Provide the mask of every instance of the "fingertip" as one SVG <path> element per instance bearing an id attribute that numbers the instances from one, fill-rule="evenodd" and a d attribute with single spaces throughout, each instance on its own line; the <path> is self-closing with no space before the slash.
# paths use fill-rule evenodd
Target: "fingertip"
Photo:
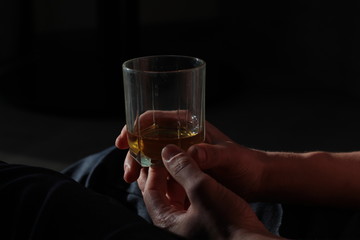
<path id="1" fill-rule="evenodd" d="M 173 144 L 170 144 L 166 146 L 162 149 L 161 155 L 163 160 L 167 162 L 171 161 L 173 157 L 182 152 L 183 152 L 183 150 L 177 146 Z"/>
<path id="2" fill-rule="evenodd" d="M 122 144 L 123 146 L 122 140 L 120 136 L 121 135 L 117 136 L 116 140 L 115 141 L 115 146 L 119 149 L 123 149 Z"/>
<path id="3" fill-rule="evenodd" d="M 129 175 L 130 166 L 129 165 L 125 163 L 124 166 L 124 173 L 123 177 L 125 181 L 125 182 L 129 183 L 133 182 L 130 180 L 132 180 L 130 176 Z"/>
<path id="4" fill-rule="evenodd" d="M 123 175 L 124 180 L 128 183 L 132 183 L 132 182 L 136 181 L 140 174 L 141 166 L 131 157 L 129 152 L 128 152 L 124 162 L 124 177 Z"/>
<path id="5" fill-rule="evenodd" d="M 135 182 L 138 178 L 140 174 L 140 170 L 137 174 L 138 175 L 136 175 L 130 171 L 129 171 L 125 173 L 124 174 L 123 179 L 126 181 L 124 182 L 131 183 Z"/>
<path id="6" fill-rule="evenodd" d="M 125 149 L 129 148 L 128 142 L 127 139 L 127 131 L 126 124 L 122 129 L 120 133 L 116 139 L 115 142 L 115 146 L 120 149 Z"/>

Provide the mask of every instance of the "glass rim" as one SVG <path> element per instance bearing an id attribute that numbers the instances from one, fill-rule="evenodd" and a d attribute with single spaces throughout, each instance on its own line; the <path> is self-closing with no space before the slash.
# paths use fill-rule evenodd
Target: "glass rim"
<path id="1" fill-rule="evenodd" d="M 123 70 L 129 71 L 132 72 L 154 73 L 164 73 L 179 72 L 183 72 L 194 71 L 194 70 L 203 68 L 206 66 L 206 62 L 203 60 L 199 58 L 191 56 L 181 55 L 148 55 L 150 56 L 145 56 L 133 58 L 125 61 L 122 65 Z M 165 70 L 161 71 L 149 70 L 144 70 L 133 68 L 126 66 L 126 65 L 137 60 L 146 59 L 154 59 L 156 58 L 177 58 L 193 60 L 199 62 L 199 65 L 194 67 L 181 69 L 173 70 Z"/>

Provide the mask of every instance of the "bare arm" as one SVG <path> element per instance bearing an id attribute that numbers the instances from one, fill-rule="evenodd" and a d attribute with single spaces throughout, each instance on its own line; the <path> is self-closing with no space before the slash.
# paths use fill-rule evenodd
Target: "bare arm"
<path id="1" fill-rule="evenodd" d="M 235 143 L 211 124 L 207 123 L 207 143 L 196 145 L 188 150 L 189 154 L 194 158 L 201 169 L 206 171 L 219 182 L 248 201 L 270 201 L 294 203 L 303 203 L 334 206 L 360 207 L 360 152 L 337 153 L 323 152 L 296 153 L 282 152 L 269 152 L 248 148 Z M 129 182 L 134 181 L 139 177 L 140 166 L 129 157 L 125 161 L 125 179 Z M 127 148 L 126 135 L 126 127 L 115 142 L 119 148 Z"/>
<path id="2" fill-rule="evenodd" d="M 337 206 L 360 207 L 360 152 L 339 153 L 321 152 L 297 153 L 265 152 L 266 158 L 262 178 L 258 195 L 259 199 L 295 203 L 305 203 L 322 205 Z"/>

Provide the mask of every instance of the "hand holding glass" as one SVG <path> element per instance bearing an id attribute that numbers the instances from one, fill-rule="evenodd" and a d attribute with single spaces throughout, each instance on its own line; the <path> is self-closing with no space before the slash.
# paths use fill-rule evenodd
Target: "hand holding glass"
<path id="1" fill-rule="evenodd" d="M 131 156 L 144 167 L 161 164 L 161 152 L 162 148 L 169 144 L 174 144 L 185 150 L 189 148 L 190 146 L 204 141 L 205 135 L 205 62 L 197 58 L 184 56 L 164 55 L 154 56 L 137 58 L 126 61 L 123 65 L 123 74 L 125 97 L 126 122 Z"/>

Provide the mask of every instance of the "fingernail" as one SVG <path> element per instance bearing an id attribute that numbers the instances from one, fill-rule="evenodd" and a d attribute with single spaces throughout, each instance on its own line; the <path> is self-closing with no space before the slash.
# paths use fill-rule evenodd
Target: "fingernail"
<path id="1" fill-rule="evenodd" d="M 168 145 L 162 149 L 162 157 L 165 161 L 169 161 L 176 155 L 182 152 L 183 152 L 183 150 L 177 146 L 172 144 Z"/>

